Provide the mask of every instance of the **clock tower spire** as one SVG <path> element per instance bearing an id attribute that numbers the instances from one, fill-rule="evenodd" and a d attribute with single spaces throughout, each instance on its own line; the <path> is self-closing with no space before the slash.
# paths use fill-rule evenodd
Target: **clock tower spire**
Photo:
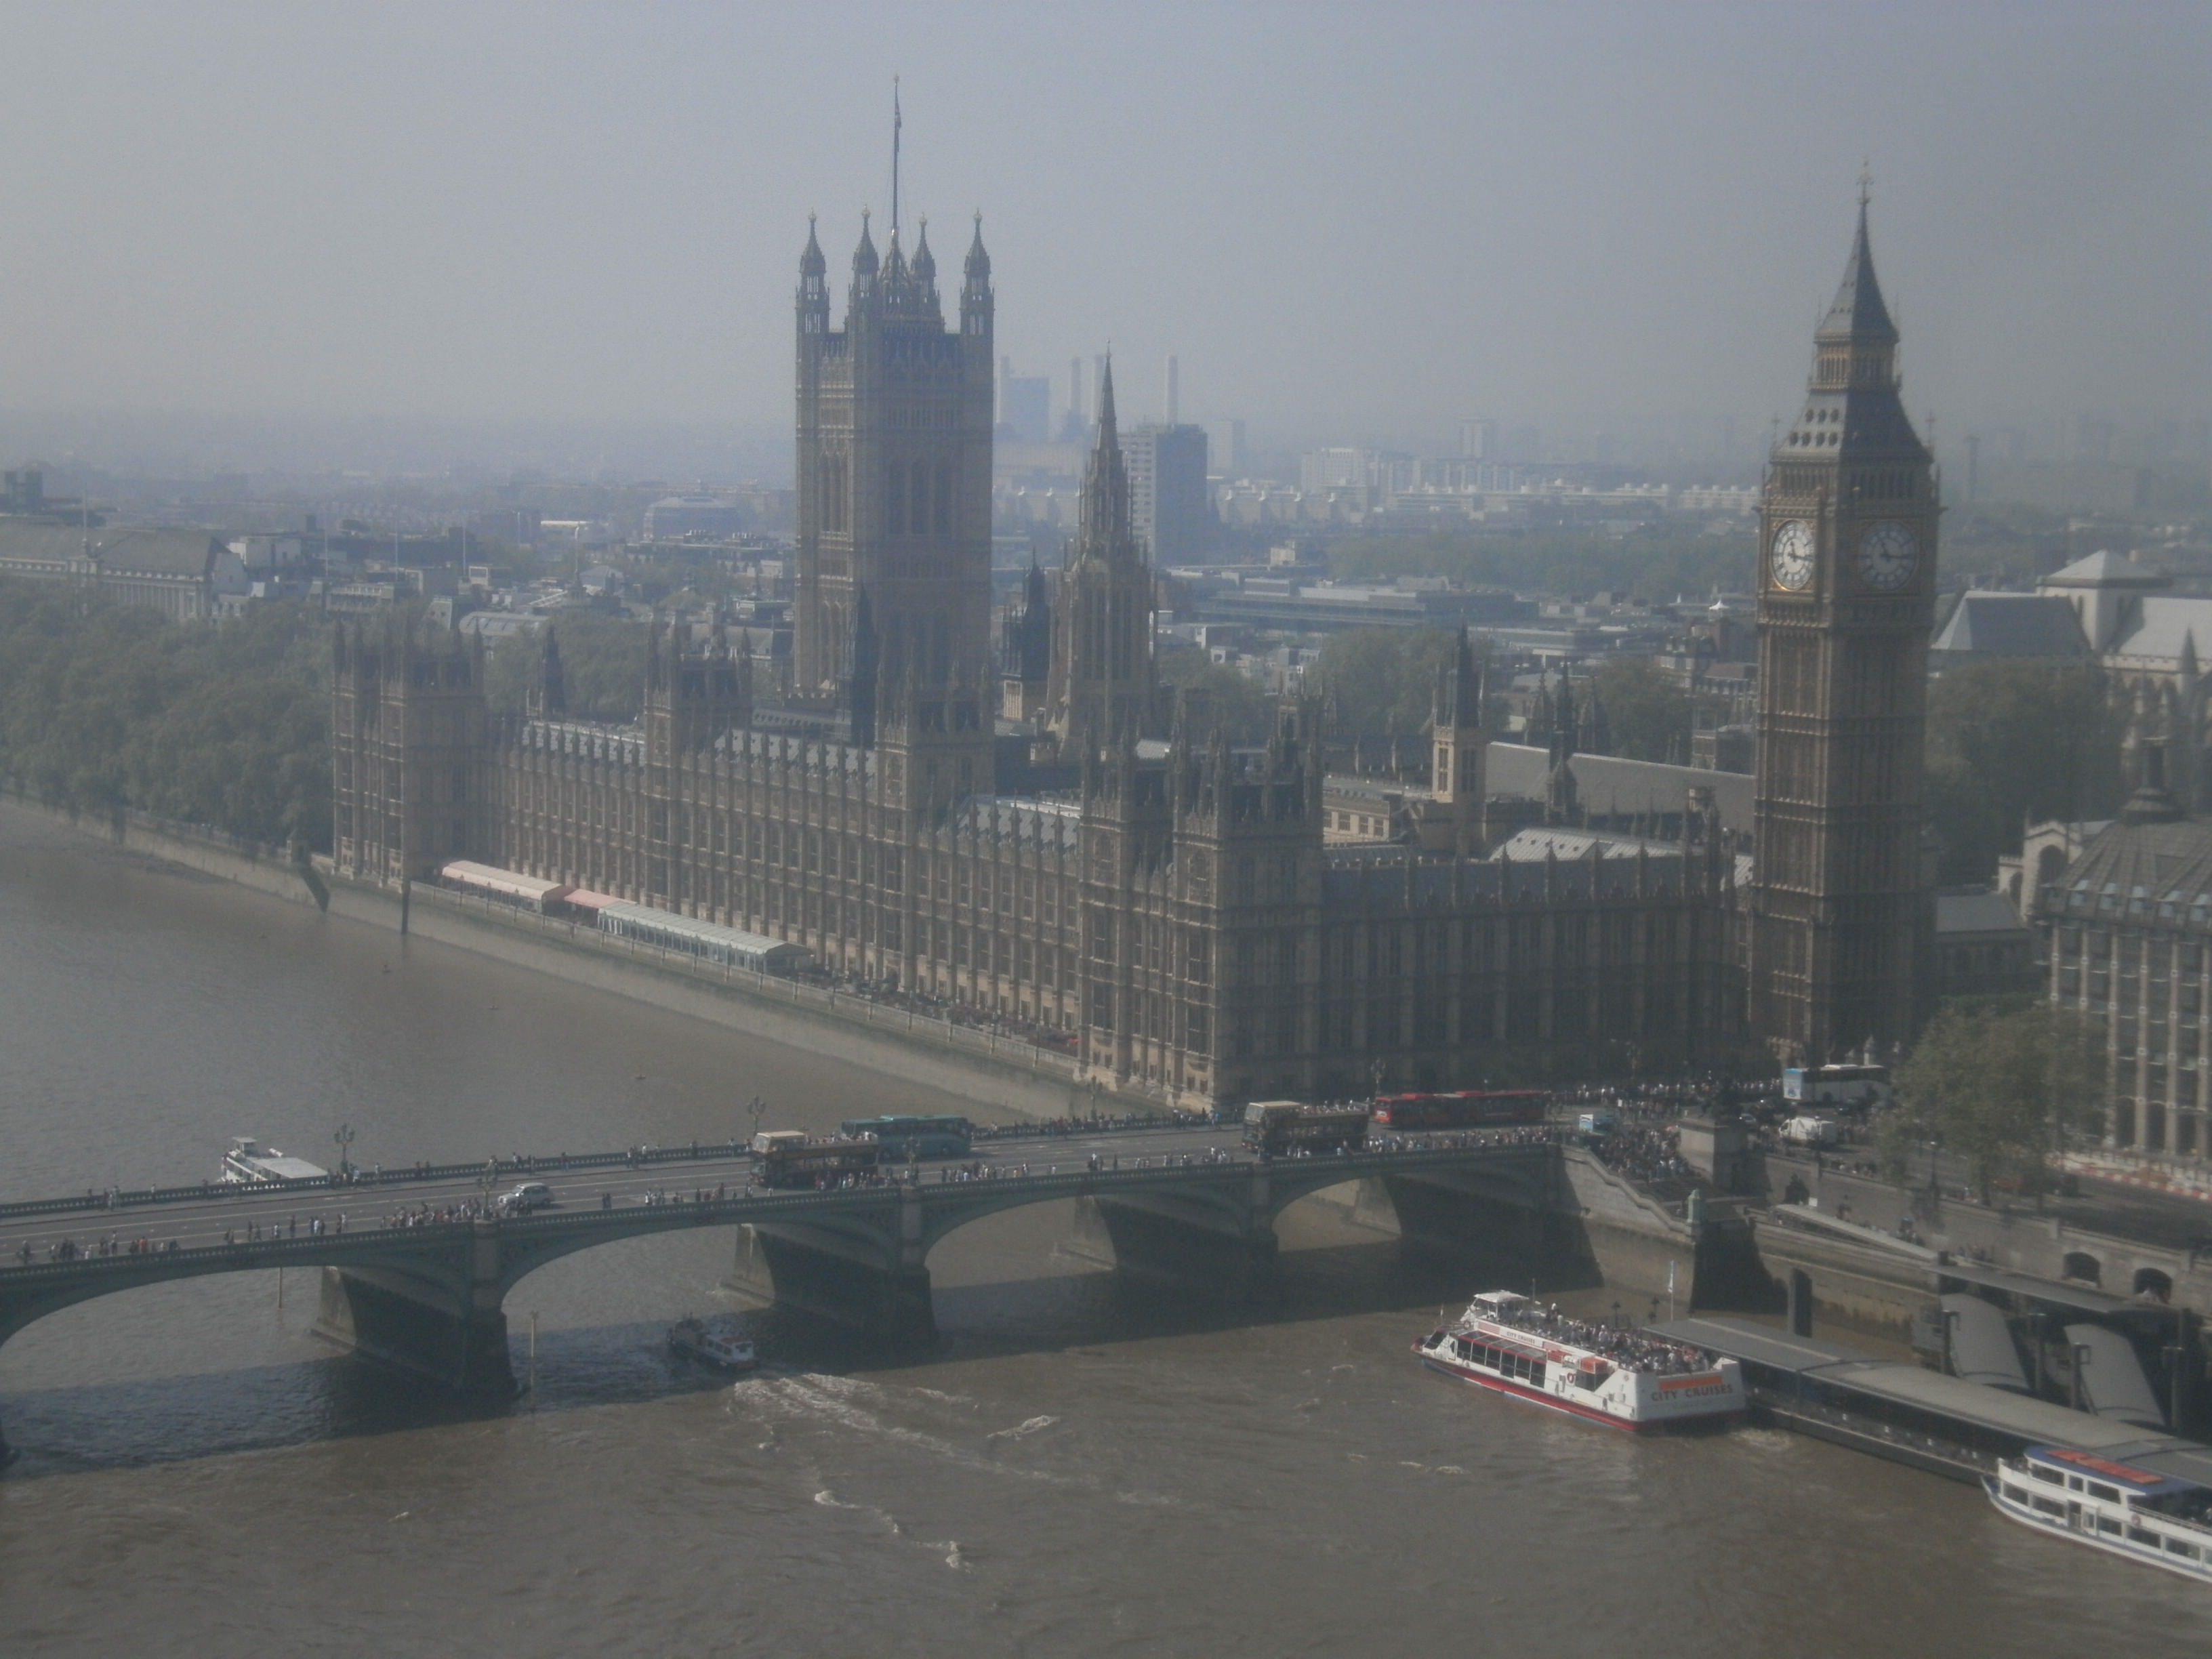
<path id="1" fill-rule="evenodd" d="M 1911 1038 L 1929 989 L 1933 905 L 1921 850 L 1926 651 L 1933 619 L 1939 505 L 1933 459 L 1904 411 L 1895 365 L 1899 336 L 1875 275 L 1863 182 L 1856 236 L 1836 297 L 1815 332 L 1814 365 L 1802 410 L 1777 441 L 1767 468 L 1760 514 L 1759 696 L 1754 872 L 1749 894 L 1749 1014 L 1753 1030 L 1789 1061 L 1817 1065 L 1869 1039 L 1887 1045 Z"/>

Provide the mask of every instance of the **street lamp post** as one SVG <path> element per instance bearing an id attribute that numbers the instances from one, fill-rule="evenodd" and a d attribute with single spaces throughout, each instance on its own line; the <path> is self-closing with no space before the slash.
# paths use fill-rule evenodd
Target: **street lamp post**
<path id="1" fill-rule="evenodd" d="M 349 1148 L 356 1138 L 349 1123 L 342 1123 L 332 1138 L 338 1149 L 338 1173 L 342 1179 L 350 1174 Z"/>

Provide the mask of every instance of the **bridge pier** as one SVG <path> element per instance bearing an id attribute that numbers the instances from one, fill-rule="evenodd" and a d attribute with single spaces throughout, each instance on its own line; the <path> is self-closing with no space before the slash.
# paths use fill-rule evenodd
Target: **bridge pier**
<path id="1" fill-rule="evenodd" d="M 465 1288 L 458 1297 L 441 1285 L 408 1274 L 373 1267 L 324 1267 L 315 1334 L 368 1357 L 465 1394 L 498 1396 L 513 1395 L 517 1386 L 509 1356 L 496 1223 L 478 1222 L 465 1245 L 468 1268 Z"/>
<path id="2" fill-rule="evenodd" d="M 1578 1217 L 1560 1212 L 1556 1194 L 1494 1189 L 1486 1182 L 1455 1172 L 1441 1171 L 1419 1176 L 1383 1176 L 1379 1181 L 1397 1218 L 1401 1241 L 1409 1248 L 1512 1262 L 1517 1269 L 1540 1270 L 1556 1289 L 1599 1282 L 1601 1276 Z"/>
<path id="3" fill-rule="evenodd" d="M 853 1328 L 874 1340 L 902 1346 L 927 1346 L 937 1340 L 929 1271 L 903 1238 L 897 1261 L 888 1263 L 869 1243 L 822 1229 L 757 1223 L 741 1227 L 727 1287 L 756 1304 L 794 1310 Z M 902 1212 L 910 1211 L 918 1227 L 919 1206 L 902 1205 Z"/>
<path id="4" fill-rule="evenodd" d="M 1081 1234 L 1103 1232 L 1117 1271 L 1232 1301 L 1242 1301 L 1273 1271 L 1279 1248 L 1266 1200 L 1267 1175 L 1261 1170 L 1252 1178 L 1255 1202 L 1231 1210 L 1215 1206 L 1195 1206 L 1176 1194 L 1123 1194 L 1085 1200 L 1079 1209 L 1077 1253 L 1088 1255 Z"/>

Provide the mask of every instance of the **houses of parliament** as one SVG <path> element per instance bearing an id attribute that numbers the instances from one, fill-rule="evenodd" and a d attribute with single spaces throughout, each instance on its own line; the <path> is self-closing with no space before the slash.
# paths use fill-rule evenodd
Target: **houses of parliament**
<path id="1" fill-rule="evenodd" d="M 622 727 L 568 720 L 550 631 L 526 714 L 495 718 L 485 704 L 481 643 L 425 626 L 346 624 L 337 635 L 334 699 L 335 860 L 341 874 L 397 885 L 466 858 L 801 945 L 829 971 L 1040 1024 L 1073 1038 L 1082 1076 L 1194 1106 L 1557 1077 L 1721 1067 L 1908 1037 L 1924 989 L 1929 903 L 1919 854 L 1921 662 L 1932 611 L 1936 515 L 1931 461 L 1898 404 L 1892 325 L 1875 283 L 1863 208 L 1842 289 L 1819 332 L 1806 408 L 1771 459 L 1762 521 L 1760 729 L 1754 823 L 1723 826 L 1709 791 L 1686 789 L 1674 842 L 1527 823 L 1491 810 L 1482 665 L 1464 638 L 1435 690 L 1431 782 L 1417 836 L 1401 845 L 1325 842 L 1323 751 L 1312 705 L 1285 702 L 1264 741 L 1232 740 L 1195 696 L 1165 696 L 1153 673 L 1153 576 L 1132 521 L 1109 371 L 1066 568 L 1032 577 L 993 639 L 989 552 L 994 289 L 979 218 L 950 323 L 925 225 L 909 257 L 895 220 L 881 256 L 864 221 L 838 325 L 824 257 L 810 226 L 795 302 L 798 504 L 793 696 L 756 708 L 747 652 L 716 628 L 653 626 L 642 718 Z"/>

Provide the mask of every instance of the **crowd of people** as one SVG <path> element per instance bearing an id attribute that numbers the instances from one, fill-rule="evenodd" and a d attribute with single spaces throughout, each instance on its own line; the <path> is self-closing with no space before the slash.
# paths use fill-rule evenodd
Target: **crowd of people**
<path id="1" fill-rule="evenodd" d="M 63 1238 L 46 1247 L 42 1258 L 50 1262 L 64 1262 L 82 1259 L 158 1254 L 178 1250 L 180 1243 L 174 1238 L 158 1243 L 148 1235 L 128 1238 L 112 1234 L 88 1246 L 79 1246 L 73 1239 Z M 15 1253 L 20 1265 L 29 1266 L 40 1258 L 41 1253 L 33 1243 L 27 1240 Z"/>
<path id="2" fill-rule="evenodd" d="M 1684 1375 L 1711 1370 L 1712 1357 L 1695 1347 L 1609 1325 L 1577 1319 L 1561 1313 L 1556 1304 L 1527 1301 L 1500 1313 L 1477 1303 L 1471 1304 L 1462 1322 L 1459 1334 L 1469 1334 L 1477 1318 L 1600 1355 L 1622 1369 L 1647 1374 Z"/>
<path id="3" fill-rule="evenodd" d="M 1609 1168 L 1630 1179 L 1648 1183 L 1693 1177 L 1695 1172 L 1679 1153 L 1679 1133 L 1672 1124 L 1659 1123 L 1623 1124 L 1610 1133 L 1588 1138 L 1591 1153 Z"/>

